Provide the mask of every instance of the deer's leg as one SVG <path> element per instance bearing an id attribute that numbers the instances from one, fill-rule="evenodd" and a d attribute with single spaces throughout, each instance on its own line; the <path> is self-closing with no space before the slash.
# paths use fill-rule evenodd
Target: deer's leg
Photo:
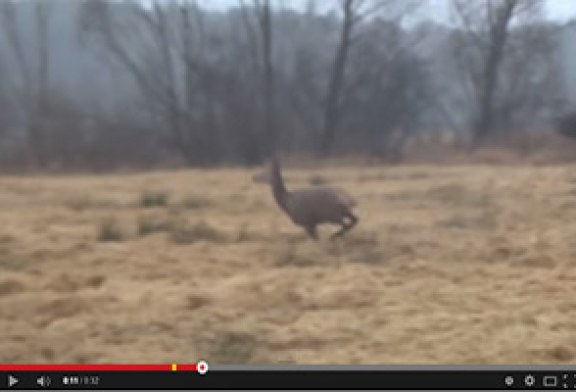
<path id="1" fill-rule="evenodd" d="M 349 212 L 347 215 L 350 221 L 348 224 L 348 230 L 352 229 L 357 223 L 359 220 L 360 219 L 353 214 L 354 213 Z"/>
<path id="2" fill-rule="evenodd" d="M 348 212 L 344 218 L 342 220 L 341 225 L 342 227 L 335 233 L 329 238 L 333 240 L 344 235 L 344 234 L 350 230 L 357 224 L 358 220 L 358 218 L 353 214 L 349 212 Z M 347 223 L 345 218 L 349 218 L 349 223 L 348 221 Z"/>
<path id="3" fill-rule="evenodd" d="M 318 236 L 317 232 L 316 227 L 315 225 L 309 225 L 304 227 L 308 235 L 313 239 L 317 241 L 318 240 Z"/>

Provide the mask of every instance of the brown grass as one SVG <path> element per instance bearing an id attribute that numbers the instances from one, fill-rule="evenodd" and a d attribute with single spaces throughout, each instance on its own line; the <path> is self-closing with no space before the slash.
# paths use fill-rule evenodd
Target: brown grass
<path id="1" fill-rule="evenodd" d="M 126 239 L 126 235 L 119 221 L 113 217 L 105 217 L 100 223 L 98 230 L 98 240 L 102 242 L 117 242 L 122 241 Z"/>
<path id="2" fill-rule="evenodd" d="M 0 362 L 190 362 L 200 358 L 219 363 L 572 363 L 576 357 L 576 296 L 576 203 L 573 192 L 576 167 L 469 166 L 441 167 L 420 165 L 391 167 L 359 166 L 287 170 L 292 186 L 306 186 L 312 173 L 348 190 L 359 202 L 360 225 L 339 243 L 325 240 L 333 228 L 322 228 L 320 243 L 312 242 L 275 207 L 267 186 L 250 183 L 250 171 L 227 169 L 106 176 L 0 178 L 0 221 L 0 330 Z M 152 208 L 141 201 L 151 183 L 169 197 Z"/>
<path id="3" fill-rule="evenodd" d="M 404 156 L 404 161 L 412 163 L 457 164 L 530 165 L 570 164 L 575 162 L 576 157 L 573 152 L 576 144 L 573 140 L 559 135 L 551 131 L 540 130 L 536 132 L 512 132 L 499 138 L 494 138 L 483 147 L 470 151 L 469 142 L 462 138 L 454 137 L 447 141 L 433 138 L 422 142 L 415 141 L 407 146 Z"/>
<path id="4" fill-rule="evenodd" d="M 145 208 L 164 207 L 168 205 L 169 199 L 169 194 L 165 192 L 153 191 L 155 192 L 149 191 L 144 191 L 140 196 L 140 206 Z"/>

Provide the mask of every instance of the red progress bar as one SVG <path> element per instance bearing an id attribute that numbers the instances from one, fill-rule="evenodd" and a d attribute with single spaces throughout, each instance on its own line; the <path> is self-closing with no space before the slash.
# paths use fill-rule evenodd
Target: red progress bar
<path id="1" fill-rule="evenodd" d="M 0 371 L 196 371 L 196 364 L 111 364 L 0 364 Z"/>
<path id="2" fill-rule="evenodd" d="M 177 367 L 177 371 L 193 371 L 193 372 L 197 371 L 197 365 L 195 364 L 178 364 Z"/>

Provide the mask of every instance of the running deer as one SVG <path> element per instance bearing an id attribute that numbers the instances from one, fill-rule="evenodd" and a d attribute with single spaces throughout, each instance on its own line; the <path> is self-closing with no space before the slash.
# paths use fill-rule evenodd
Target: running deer
<path id="1" fill-rule="evenodd" d="M 274 157 L 271 162 L 269 171 L 256 174 L 251 178 L 254 182 L 270 184 L 274 198 L 278 206 L 289 216 L 293 223 L 304 228 L 308 235 L 315 240 L 318 240 L 317 225 L 328 223 L 340 225 L 342 227 L 329 238 L 332 240 L 342 236 L 356 225 L 359 220 L 351 210 L 357 205 L 354 199 L 341 189 L 328 186 L 314 186 L 309 188 L 289 191 L 286 188 L 278 159 Z"/>

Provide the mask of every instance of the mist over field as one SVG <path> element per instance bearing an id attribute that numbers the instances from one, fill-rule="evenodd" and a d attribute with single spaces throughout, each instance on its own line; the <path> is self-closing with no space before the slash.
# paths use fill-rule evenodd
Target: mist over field
<path id="1" fill-rule="evenodd" d="M 576 325 L 571 314 L 576 307 L 576 140 L 576 18 L 561 0 L 380 0 L 332 0 L 325 9 L 306 1 L 227 1 L 213 7 L 202 1 L 0 0 L 0 362 L 187 363 L 203 359 L 210 363 L 429 364 L 573 363 L 576 357 Z M 329 240 L 339 225 L 346 229 L 341 237 Z"/>
<path id="2" fill-rule="evenodd" d="M 497 18 L 498 1 L 486 9 L 490 2 L 441 0 L 442 8 L 433 2 L 388 0 L 374 5 L 367 1 L 333 1 L 331 9 L 313 6 L 290 7 L 290 2 L 265 2 L 259 6 L 247 0 L 224 10 L 193 2 L 118 2 L 55 0 L 50 2 L 1 0 L 0 6 L 0 98 L 3 108 L 0 119 L 0 170 L 99 170 L 228 164 L 261 164 L 276 144 L 287 153 L 310 154 L 366 155 L 390 162 L 441 159 L 446 148 L 486 145 L 497 138 L 499 146 L 514 144 L 509 149 L 521 151 L 533 136 L 552 133 L 554 120 L 573 111 L 576 104 L 576 26 L 573 19 L 547 17 L 560 0 L 518 2 L 511 11 Z M 559 161 L 567 161 L 554 140 L 545 143 Z M 438 22 L 435 9 L 443 9 L 449 24 Z"/>

